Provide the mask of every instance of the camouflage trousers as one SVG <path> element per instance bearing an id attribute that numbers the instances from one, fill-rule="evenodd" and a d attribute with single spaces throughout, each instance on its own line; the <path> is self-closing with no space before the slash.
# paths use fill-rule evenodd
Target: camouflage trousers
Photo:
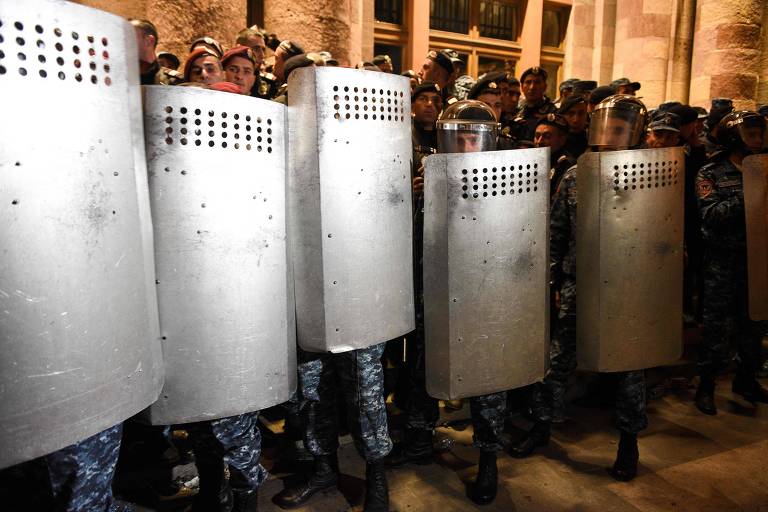
<path id="1" fill-rule="evenodd" d="M 737 265 L 729 264 L 708 258 L 703 271 L 703 319 L 702 340 L 699 346 L 698 373 L 703 377 L 713 379 L 726 368 L 729 362 L 731 347 L 736 347 L 737 355 L 738 372 L 745 378 L 753 380 L 762 363 L 762 339 L 765 332 L 765 322 L 752 321 L 748 316 L 747 282 L 746 269 L 742 268 L 734 272 L 732 267 Z"/>
<path id="2" fill-rule="evenodd" d="M 301 401 L 301 417 L 304 430 L 304 443 L 307 450 L 314 456 L 329 455 L 335 453 L 338 447 L 338 430 L 336 408 L 337 386 L 341 389 L 346 405 L 348 426 L 359 454 L 367 461 L 372 462 L 383 458 L 390 452 L 392 445 L 388 430 L 384 392 L 384 383 L 381 359 L 386 343 L 381 343 L 368 348 L 339 353 L 315 353 L 298 350 L 299 389 Z"/>
<path id="3" fill-rule="evenodd" d="M 560 306 L 552 334 L 550 349 L 550 367 L 542 383 L 535 385 L 532 396 L 532 409 L 535 420 L 550 423 L 554 417 L 562 416 L 564 410 L 568 379 L 577 366 L 576 323 L 576 281 L 565 280 L 560 290 Z M 616 380 L 616 416 L 618 429 L 630 433 L 636 433 L 647 428 L 645 373 L 641 371 L 617 372 L 612 374 Z"/>
<path id="4" fill-rule="evenodd" d="M 473 428 L 473 445 L 482 451 L 488 451 L 499 452 L 504 448 L 501 437 L 507 412 L 507 392 L 500 392 L 486 395 L 470 398 L 470 409 Z"/>
<path id="5" fill-rule="evenodd" d="M 434 430 L 439 418 L 439 409 L 438 400 L 428 395 L 426 388 L 424 328 L 423 315 L 417 313 L 416 330 L 409 334 L 406 339 L 406 363 L 408 368 L 409 390 L 406 406 L 407 428 L 411 430 Z M 420 307 L 417 302 L 417 309 Z"/>
<path id="6" fill-rule="evenodd" d="M 69 446 L 41 458 L 47 470 L 54 505 L 52 509 L 57 512 L 106 511 L 117 510 L 114 505 L 111 486 L 119 454 L 122 431 L 122 422 L 82 441 Z"/>
<path id="7" fill-rule="evenodd" d="M 184 426 L 189 434 L 191 443 L 201 478 L 201 486 L 207 484 L 203 481 L 207 475 L 206 471 L 222 471 L 225 461 L 230 470 L 230 484 L 235 491 L 248 491 L 257 489 L 268 476 L 267 471 L 260 463 L 261 447 L 261 435 L 258 426 L 258 411 L 209 421 L 204 421 L 188 424 Z M 216 483 L 220 474 L 213 474 L 210 480 Z"/>

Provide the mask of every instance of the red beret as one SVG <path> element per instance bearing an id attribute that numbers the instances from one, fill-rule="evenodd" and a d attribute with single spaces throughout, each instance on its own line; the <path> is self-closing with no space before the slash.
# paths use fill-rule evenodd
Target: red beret
<path id="1" fill-rule="evenodd" d="M 221 59 L 222 65 L 225 66 L 228 60 L 234 57 L 241 57 L 249 60 L 255 67 L 256 63 L 255 56 L 250 48 L 246 46 L 241 45 L 239 46 L 235 46 L 225 53 Z"/>
<path id="2" fill-rule="evenodd" d="M 218 56 L 209 49 L 204 47 L 198 47 L 188 55 L 184 67 L 184 81 L 189 83 L 190 79 L 190 74 L 192 65 L 196 60 L 202 56 L 210 55 L 218 59 Z"/>
<path id="3" fill-rule="evenodd" d="M 236 94 L 241 94 L 241 87 L 238 85 L 231 82 L 223 81 L 210 85 L 209 88 L 211 89 L 223 92 L 235 93 Z"/>

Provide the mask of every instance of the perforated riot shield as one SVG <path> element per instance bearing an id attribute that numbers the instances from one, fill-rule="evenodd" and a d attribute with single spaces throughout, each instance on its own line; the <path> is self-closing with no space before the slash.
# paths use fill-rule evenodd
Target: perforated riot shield
<path id="1" fill-rule="evenodd" d="M 747 235 L 748 284 L 749 296 L 749 315 L 754 320 L 768 320 L 768 155 L 753 155 L 744 159 L 743 164 L 744 199 L 745 204 Z"/>
<path id="2" fill-rule="evenodd" d="M 682 316 L 684 157 L 681 148 L 586 153 L 579 159 L 577 173 L 578 186 L 577 267 L 577 317 L 578 365 L 584 369 L 605 372 L 637 370 L 669 363 L 679 358 L 682 352 Z"/>
<path id="3" fill-rule="evenodd" d="M 426 158 L 424 228 L 424 287 L 427 389 L 431 396 L 448 399 L 477 396 L 528 385 L 544 377 L 548 359 L 549 278 L 548 247 L 549 202 L 548 179 L 549 148 L 508 151 L 433 155 Z"/>
<path id="4" fill-rule="evenodd" d="M 0 467 L 6 467 L 60 449 L 110 427 L 140 411 L 156 399 L 162 379 L 152 247 L 135 39 L 132 27 L 121 18 L 65 1 L 0 2 L 0 83 L 2 87 L 0 135 L 0 305 Z"/>
<path id="5" fill-rule="evenodd" d="M 159 400 L 149 409 L 151 421 L 156 424 L 182 423 L 229 416 L 272 406 L 288 400 L 296 385 L 295 334 L 292 277 L 289 272 L 286 227 L 285 134 L 286 130 L 285 105 L 235 94 L 189 88 L 151 86 L 145 88 L 144 113 L 150 190 L 154 225 L 161 334 L 166 370 L 165 384 Z"/>
<path id="6" fill-rule="evenodd" d="M 409 83 L 404 77 L 383 73 L 347 69 L 310 67 L 296 70 L 289 76 L 288 93 L 290 128 L 289 174 L 290 234 L 292 241 L 296 282 L 296 308 L 299 345 L 305 350 L 339 352 L 363 348 L 403 335 L 414 328 L 412 267 L 411 150 Z"/>

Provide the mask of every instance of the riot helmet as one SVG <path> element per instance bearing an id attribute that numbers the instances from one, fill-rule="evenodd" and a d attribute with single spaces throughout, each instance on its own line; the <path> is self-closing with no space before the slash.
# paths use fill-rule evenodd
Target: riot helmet
<path id="1" fill-rule="evenodd" d="M 724 116 L 718 124 L 717 135 L 718 143 L 729 150 L 742 152 L 746 154 L 761 152 L 768 144 L 768 137 L 765 118 L 756 112 L 748 111 L 733 111 Z"/>
<path id="2" fill-rule="evenodd" d="M 499 124 L 493 109 L 485 103 L 477 100 L 462 100 L 452 104 L 444 110 L 442 115 L 437 123 L 439 153 L 464 153 L 469 152 L 492 151 L 496 149 Z"/>
<path id="3" fill-rule="evenodd" d="M 641 142 L 645 127 L 647 110 L 643 103 L 634 96 L 630 95 L 612 95 L 602 100 L 595 108 L 591 115 L 589 131 L 589 145 L 598 148 L 618 150 L 636 148 Z"/>

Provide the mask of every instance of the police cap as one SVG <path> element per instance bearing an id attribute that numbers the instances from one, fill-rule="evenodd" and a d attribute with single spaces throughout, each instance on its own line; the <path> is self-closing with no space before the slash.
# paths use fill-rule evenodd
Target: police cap
<path id="1" fill-rule="evenodd" d="M 565 118 L 561 115 L 557 113 L 548 113 L 543 117 L 536 122 L 536 127 L 543 125 L 553 126 L 559 128 L 562 132 L 567 133 L 569 132 L 569 126 Z"/>
<path id="2" fill-rule="evenodd" d="M 638 82 L 632 82 L 627 78 L 622 77 L 611 82 L 610 86 L 616 91 L 620 86 L 630 86 L 635 92 L 641 88 L 641 84 Z"/>
<path id="3" fill-rule="evenodd" d="M 612 86 L 600 86 L 591 91 L 589 96 L 588 103 L 591 105 L 596 105 L 605 99 L 615 94 Z"/>
<path id="4" fill-rule="evenodd" d="M 520 82 L 524 82 L 527 76 L 530 75 L 538 76 L 542 77 L 545 82 L 548 76 L 547 71 L 542 67 L 537 66 L 526 69 L 520 77 Z"/>
<path id="5" fill-rule="evenodd" d="M 653 116 L 648 126 L 648 131 L 666 130 L 668 131 L 679 132 L 680 124 L 680 119 L 676 114 L 665 111 L 657 111 L 655 115 Z"/>
<path id="6" fill-rule="evenodd" d="M 417 97 L 421 94 L 429 92 L 440 94 L 440 86 L 433 82 L 425 82 L 415 87 L 411 95 L 411 99 L 412 103 L 416 101 Z"/>
<path id="7" fill-rule="evenodd" d="M 682 126 L 694 122 L 698 119 L 698 112 L 692 107 L 688 105 L 678 105 L 668 109 L 667 111 L 677 115 L 680 119 L 680 125 Z"/>
<path id="8" fill-rule="evenodd" d="M 501 90 L 499 84 L 504 77 L 504 72 L 493 72 L 491 73 L 487 73 L 479 80 L 475 84 L 468 93 L 467 98 L 470 99 L 476 99 L 481 95 L 486 93 L 495 94 L 501 94 Z"/>
<path id="9" fill-rule="evenodd" d="M 433 61 L 439 65 L 444 69 L 450 74 L 454 73 L 453 72 L 453 64 L 449 56 L 442 52 L 432 50 L 428 52 L 427 58 Z"/>

